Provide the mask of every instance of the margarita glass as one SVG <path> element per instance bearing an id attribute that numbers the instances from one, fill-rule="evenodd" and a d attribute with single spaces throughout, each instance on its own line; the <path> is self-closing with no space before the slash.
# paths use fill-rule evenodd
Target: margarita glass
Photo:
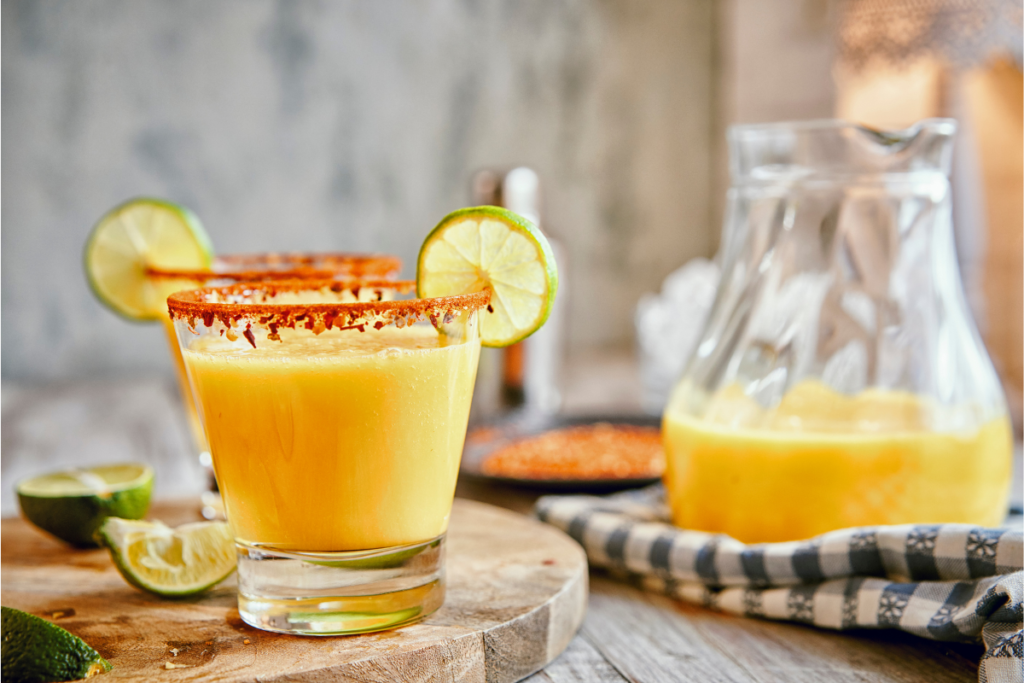
<path id="1" fill-rule="evenodd" d="M 489 304 L 491 291 L 429 299 L 397 299 L 415 288 L 413 282 L 340 280 L 254 282 L 181 292 L 168 298 L 169 311 L 205 432 L 238 551 L 239 611 L 244 621 L 264 630 L 313 635 L 356 633 L 391 628 L 416 621 L 435 611 L 444 600 L 444 545 L 480 351 L 478 313 Z"/>
<path id="2" fill-rule="evenodd" d="M 163 299 L 175 292 L 213 285 L 277 279 L 298 279 L 363 278 L 380 279 L 395 277 L 401 269 L 401 259 L 388 255 L 325 252 L 327 253 L 268 253 L 218 256 L 209 270 L 201 270 L 146 268 L 146 274 L 161 291 Z M 206 467 L 210 466 L 209 445 L 199 420 L 171 319 L 164 315 L 162 321 L 175 364 L 176 374 L 189 428 L 201 463 Z M 207 511 L 204 507 L 204 516 L 216 516 L 216 510 Z"/>

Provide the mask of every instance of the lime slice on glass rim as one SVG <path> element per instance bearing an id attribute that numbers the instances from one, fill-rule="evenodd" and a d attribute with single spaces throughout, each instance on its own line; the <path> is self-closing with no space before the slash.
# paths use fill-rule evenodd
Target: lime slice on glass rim
<path id="1" fill-rule="evenodd" d="M 488 310 L 481 315 L 481 341 L 484 346 L 501 347 L 513 344 L 527 337 L 542 326 L 550 314 L 558 287 L 558 274 L 551 247 L 539 229 L 523 217 L 500 207 L 482 206 L 458 210 L 445 216 L 424 241 L 417 261 L 417 294 L 421 299 L 471 293 L 490 288 L 493 293 Z"/>
<path id="2" fill-rule="evenodd" d="M 224 522 L 199 522 L 186 524 L 173 529 L 161 523 L 108 518 L 97 532 L 100 542 L 109 549 L 115 565 L 126 581 L 136 587 L 159 596 L 172 598 L 192 596 L 209 589 L 229 576 L 236 568 L 236 548 L 228 525 Z"/>
<path id="3" fill-rule="evenodd" d="M 84 249 L 84 266 L 91 288 L 102 302 L 121 316 L 134 321 L 161 319 L 167 315 L 166 298 L 171 292 L 162 283 L 147 276 L 147 266 L 171 270 L 209 270 L 213 260 L 212 245 L 198 218 L 186 208 L 164 200 L 149 198 L 136 198 L 116 207 L 102 217 L 93 229 Z M 181 289 L 180 285 L 172 285 L 176 289 Z"/>
<path id="4" fill-rule="evenodd" d="M 153 470 L 144 464 L 128 463 L 54 472 L 24 480 L 17 484 L 16 489 L 22 513 L 35 526 L 71 544 L 82 547 L 96 547 L 95 532 L 108 517 L 139 519 L 144 517 L 148 509 L 154 480 Z"/>

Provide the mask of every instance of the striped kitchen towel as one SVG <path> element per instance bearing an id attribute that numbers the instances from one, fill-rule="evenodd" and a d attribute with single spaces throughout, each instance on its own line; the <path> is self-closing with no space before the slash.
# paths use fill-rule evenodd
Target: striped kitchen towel
<path id="1" fill-rule="evenodd" d="M 893 628 L 940 641 L 981 641 L 985 647 L 978 675 L 982 683 L 1024 682 L 1024 536 L 1020 529 L 977 527 L 957 524 L 862 527 L 831 532 L 806 541 L 747 545 L 723 535 L 684 530 L 670 525 L 662 487 L 658 486 L 607 496 L 544 496 L 537 503 L 536 516 L 568 533 L 584 547 L 592 566 L 607 568 L 652 590 L 734 614 L 797 621 L 832 629 Z"/>

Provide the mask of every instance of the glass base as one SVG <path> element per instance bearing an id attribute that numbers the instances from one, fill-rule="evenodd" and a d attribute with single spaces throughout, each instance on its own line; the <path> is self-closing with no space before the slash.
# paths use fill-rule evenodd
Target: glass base
<path id="1" fill-rule="evenodd" d="M 301 635 L 341 635 L 385 630 L 413 623 L 436 611 L 444 601 L 445 589 L 444 560 L 444 539 L 443 535 L 426 542 L 377 550 L 324 553 L 285 551 L 238 543 L 239 614 L 247 624 L 263 630 Z"/>

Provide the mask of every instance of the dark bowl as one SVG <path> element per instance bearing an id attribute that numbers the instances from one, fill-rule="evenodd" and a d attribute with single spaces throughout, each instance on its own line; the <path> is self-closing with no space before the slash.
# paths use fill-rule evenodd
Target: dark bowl
<path id="1" fill-rule="evenodd" d="M 478 481 L 495 482 L 535 491 L 574 493 L 604 493 L 649 485 L 660 481 L 660 477 L 581 479 L 549 478 L 545 479 L 533 478 L 502 477 L 484 474 L 481 465 L 491 453 L 515 440 L 562 428 L 600 423 L 649 427 L 661 427 L 661 417 L 609 415 L 571 417 L 553 416 L 515 415 L 501 421 L 476 426 L 470 429 L 464 450 L 460 470 L 460 477 Z"/>

